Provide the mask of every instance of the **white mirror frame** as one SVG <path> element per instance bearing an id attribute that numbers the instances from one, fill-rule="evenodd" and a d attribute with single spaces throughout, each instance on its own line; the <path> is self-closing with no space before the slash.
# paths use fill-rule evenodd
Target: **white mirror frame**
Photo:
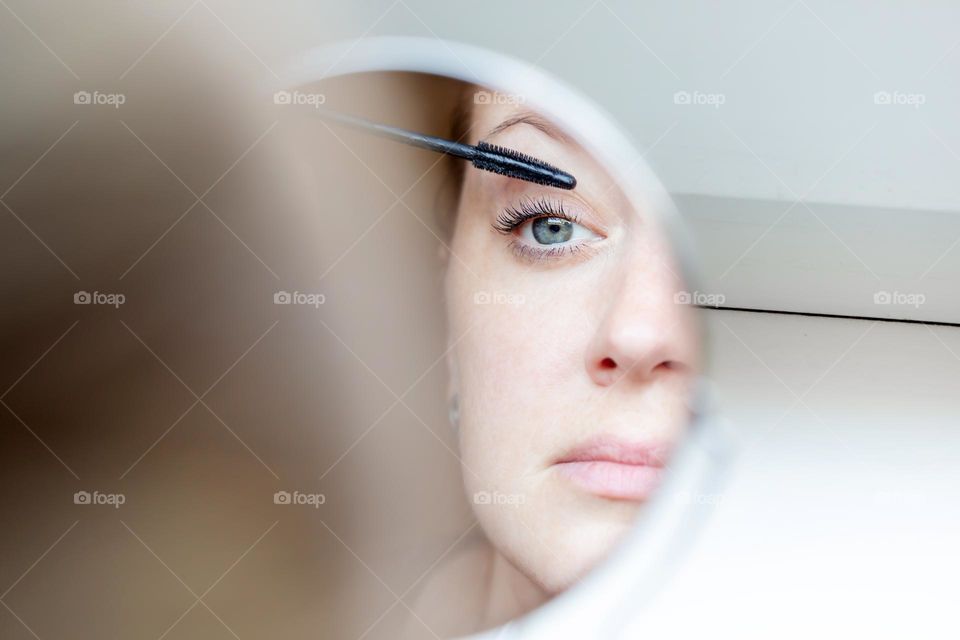
<path id="1" fill-rule="evenodd" d="M 712 509 L 700 496 L 718 494 L 731 458 L 731 440 L 715 414 L 708 380 L 702 374 L 691 407 L 695 417 L 688 433 L 671 460 L 669 476 L 641 518 L 610 556 L 577 584 L 529 614 L 506 625 L 470 637 L 476 639 L 554 639 L 560 637 L 593 637 L 614 638 L 636 618 L 642 617 L 644 606 L 666 581 Z M 695 256 L 685 227 L 667 191 L 625 133 L 592 101 L 542 70 L 517 59 L 471 45 L 434 38 L 383 36 L 336 43 L 307 51 L 302 58 L 290 66 L 279 89 L 289 89 L 338 76 L 362 72 L 385 71 L 419 72 L 470 82 L 504 93 L 518 93 L 520 87 L 526 102 L 567 131 L 606 168 L 618 183 L 630 187 L 626 196 L 657 216 L 676 254 L 676 259 L 689 288 L 698 282 Z M 706 349 L 708 335 L 701 320 L 702 343 Z M 582 138 L 582 131 L 590 131 L 591 139 Z"/>

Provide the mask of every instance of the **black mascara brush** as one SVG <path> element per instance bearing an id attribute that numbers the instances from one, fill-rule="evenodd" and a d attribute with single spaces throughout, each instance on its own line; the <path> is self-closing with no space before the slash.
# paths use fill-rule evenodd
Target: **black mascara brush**
<path id="1" fill-rule="evenodd" d="M 575 188 L 576 180 L 572 175 L 542 161 L 511 149 L 489 144 L 482 141 L 475 146 L 369 121 L 333 111 L 323 110 L 319 114 L 325 118 L 351 127 L 370 132 L 413 146 L 469 160 L 476 168 L 530 182 L 568 190 Z"/>

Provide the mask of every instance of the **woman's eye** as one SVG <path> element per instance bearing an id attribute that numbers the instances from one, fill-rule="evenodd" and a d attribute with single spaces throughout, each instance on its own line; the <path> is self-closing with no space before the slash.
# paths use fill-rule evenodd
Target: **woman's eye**
<path id="1" fill-rule="evenodd" d="M 533 219 L 521 229 L 521 236 L 524 240 L 541 245 L 550 245 L 564 243 L 574 240 L 590 239 L 596 237 L 588 228 L 562 217 L 548 216 Z"/>

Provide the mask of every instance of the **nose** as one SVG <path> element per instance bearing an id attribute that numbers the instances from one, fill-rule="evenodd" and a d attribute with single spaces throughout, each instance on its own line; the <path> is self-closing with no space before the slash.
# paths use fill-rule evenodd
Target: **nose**
<path id="1" fill-rule="evenodd" d="M 610 386 L 621 380 L 646 383 L 672 373 L 688 373 L 693 367 L 694 337 L 691 330 L 689 305 L 678 304 L 675 294 L 675 280 L 665 267 L 633 271 L 621 276 L 607 305 L 586 353 L 586 367 L 593 382 L 601 386 Z"/>

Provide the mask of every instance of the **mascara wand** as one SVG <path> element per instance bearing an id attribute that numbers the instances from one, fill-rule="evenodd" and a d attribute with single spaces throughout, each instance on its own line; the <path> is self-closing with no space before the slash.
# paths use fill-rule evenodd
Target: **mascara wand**
<path id="1" fill-rule="evenodd" d="M 534 183 L 569 190 L 574 189 L 577 183 L 574 176 L 540 160 L 514 150 L 480 141 L 476 146 L 444 139 L 358 118 L 333 111 L 321 110 L 320 116 L 330 120 L 357 129 L 377 134 L 387 138 L 413 146 L 469 160 L 476 168 Z"/>

